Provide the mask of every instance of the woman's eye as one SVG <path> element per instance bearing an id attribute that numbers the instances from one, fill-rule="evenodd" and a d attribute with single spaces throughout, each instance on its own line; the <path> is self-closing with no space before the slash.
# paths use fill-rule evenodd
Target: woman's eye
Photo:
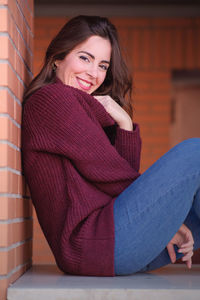
<path id="1" fill-rule="evenodd" d="M 109 70 L 108 69 L 108 66 L 104 65 L 100 65 L 100 69 L 101 68 L 105 71 Z"/>
<path id="2" fill-rule="evenodd" d="M 83 56 L 79 56 L 80 59 L 85 61 L 89 62 L 89 61 L 88 57 L 81 55 Z"/>

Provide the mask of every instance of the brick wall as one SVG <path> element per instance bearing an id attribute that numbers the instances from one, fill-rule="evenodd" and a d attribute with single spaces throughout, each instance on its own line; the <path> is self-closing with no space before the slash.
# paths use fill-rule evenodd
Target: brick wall
<path id="1" fill-rule="evenodd" d="M 183 69 L 193 69 L 200 68 L 200 18 L 179 18 L 169 19 L 165 18 L 161 19 L 157 18 L 113 18 L 112 20 L 118 28 L 123 46 L 125 54 L 129 61 L 129 65 L 133 72 L 135 89 L 134 90 L 133 98 L 135 110 L 134 116 L 134 120 L 140 123 L 142 137 L 143 141 L 142 159 L 141 172 L 145 170 L 171 147 L 169 140 L 171 89 L 171 74 L 172 70 Z M 35 49 L 34 72 L 36 74 L 41 66 L 44 53 L 48 43 L 66 21 L 68 19 L 62 18 L 40 18 L 35 19 Z M 34 233 L 35 237 L 33 241 L 33 259 L 34 263 L 53 263 L 54 260 L 44 239 L 34 214 Z"/>
<path id="2" fill-rule="evenodd" d="M 21 106 L 22 96 L 25 84 L 31 80 L 33 44 L 33 0 L 0 0 L 0 299 L 6 299 L 6 292 L 7 286 L 18 278 L 31 264 L 32 248 L 32 208 L 30 198 L 23 179 L 21 169 L 20 140 Z"/>
<path id="3" fill-rule="evenodd" d="M 200 20 L 193 18 L 165 19 L 152 18 L 150 19 L 141 19 L 120 20 L 118 19 L 114 20 L 121 34 L 122 40 L 130 60 L 134 76 L 135 93 L 134 91 L 135 115 L 135 119 L 140 123 L 143 140 L 143 147 L 141 171 L 143 171 L 170 148 L 169 140 L 170 104 L 171 96 L 171 71 L 177 69 L 187 69 L 200 68 Z"/>

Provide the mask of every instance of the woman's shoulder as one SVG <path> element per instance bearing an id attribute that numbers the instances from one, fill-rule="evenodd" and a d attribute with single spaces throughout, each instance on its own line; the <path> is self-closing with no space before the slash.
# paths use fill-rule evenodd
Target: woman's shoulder
<path id="1" fill-rule="evenodd" d="M 44 105 L 46 104 L 51 105 L 56 105 L 62 107 L 63 105 L 71 107 L 76 106 L 82 102 L 82 99 L 87 98 L 87 94 L 79 90 L 78 89 L 62 83 L 61 81 L 55 81 L 57 82 L 50 83 L 43 86 L 38 89 L 31 95 L 27 101 L 27 104 L 39 105 L 40 103 Z"/>
<path id="2" fill-rule="evenodd" d="M 77 91 L 72 87 L 59 82 L 54 82 L 45 85 L 36 90 L 30 97 L 32 100 L 32 98 L 43 97 L 59 97 L 64 96 L 62 97 L 71 96 L 78 96 L 79 92 Z"/>

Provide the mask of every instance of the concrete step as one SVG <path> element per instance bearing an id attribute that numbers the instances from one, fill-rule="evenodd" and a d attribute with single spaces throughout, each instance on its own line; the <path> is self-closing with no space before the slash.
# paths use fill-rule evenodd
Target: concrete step
<path id="1" fill-rule="evenodd" d="M 76 276 L 66 275 L 60 272 L 56 266 L 50 265 L 35 265 L 13 284 L 8 289 L 8 300 L 112 300 L 169 300 L 173 299 L 182 300 L 200 300 L 200 265 L 193 265 L 191 270 L 186 269 L 185 265 L 180 265 L 171 265 L 149 273 L 140 273 L 130 276 L 108 277 L 98 277 Z"/>

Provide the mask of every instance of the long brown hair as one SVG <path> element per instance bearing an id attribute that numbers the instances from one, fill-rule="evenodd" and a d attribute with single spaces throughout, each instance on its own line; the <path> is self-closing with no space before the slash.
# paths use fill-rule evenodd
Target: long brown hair
<path id="1" fill-rule="evenodd" d="M 85 16 L 81 15 L 73 18 L 65 24 L 57 35 L 53 39 L 48 46 L 44 60 L 44 63 L 39 73 L 31 82 L 24 93 L 23 101 L 23 105 L 30 95 L 43 86 L 55 82 L 56 75 L 54 62 L 57 60 L 63 60 L 67 54 L 68 54 L 78 45 L 86 40 L 91 36 L 96 35 L 109 40 L 112 48 L 111 57 L 111 62 L 104 81 L 100 87 L 92 95 L 109 95 L 127 111 L 132 117 L 131 91 L 132 93 L 132 79 L 121 53 L 117 32 L 115 26 L 106 18 L 95 16 Z"/>

